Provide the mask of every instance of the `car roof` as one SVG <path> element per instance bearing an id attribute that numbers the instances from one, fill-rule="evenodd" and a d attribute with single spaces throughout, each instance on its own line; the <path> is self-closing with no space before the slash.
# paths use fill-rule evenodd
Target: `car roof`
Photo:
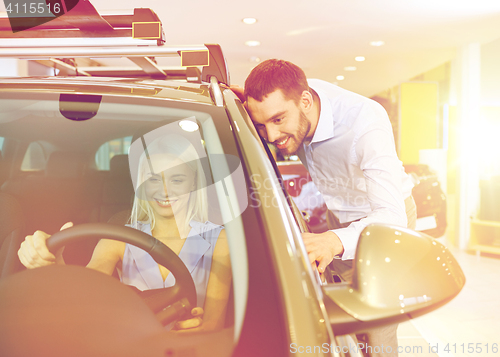
<path id="1" fill-rule="evenodd" d="M 38 92 L 42 90 L 46 93 L 56 93 L 61 92 L 70 93 L 125 96 L 136 97 L 160 98 L 181 101 L 186 101 L 204 104 L 214 105 L 211 97 L 208 84 L 204 83 L 191 83 L 184 81 L 123 78 L 95 77 L 36 77 L 14 78 L 1 78 L 0 92 Z"/>

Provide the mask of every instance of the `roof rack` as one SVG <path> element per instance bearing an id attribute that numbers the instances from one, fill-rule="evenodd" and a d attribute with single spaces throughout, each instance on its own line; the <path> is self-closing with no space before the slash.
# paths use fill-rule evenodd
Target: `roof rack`
<path id="1" fill-rule="evenodd" d="M 0 58 L 16 58 L 36 61 L 46 66 L 56 68 L 66 75 L 100 76 L 105 75 L 133 77 L 148 77 L 158 79 L 172 79 L 185 78 L 189 81 L 200 81 L 211 82 L 210 77 L 215 76 L 219 82 L 229 85 L 229 75 L 227 65 L 220 46 L 216 44 L 211 44 L 188 46 L 179 46 L 165 45 L 165 37 L 160 18 L 150 9 L 135 9 L 133 14 L 100 15 L 88 0 L 79 0 L 74 7 L 65 13 L 56 17 L 43 14 L 38 17 L 32 17 L 28 14 L 21 14 L 15 17 L 0 17 Z M 102 66 L 79 68 L 74 58 L 120 58 L 126 57 L 138 67 L 126 69 Z M 171 69 L 158 66 L 155 57 L 176 57 L 180 56 L 182 69 Z M 202 67 L 201 73 L 197 67 Z"/>

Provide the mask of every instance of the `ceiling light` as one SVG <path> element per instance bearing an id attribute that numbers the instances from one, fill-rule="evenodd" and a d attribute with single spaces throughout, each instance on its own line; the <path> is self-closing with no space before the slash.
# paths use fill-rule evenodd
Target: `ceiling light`
<path id="1" fill-rule="evenodd" d="M 354 66 L 348 66 L 343 68 L 345 69 L 343 70 L 348 71 L 355 71 L 356 69 L 356 67 Z"/>
<path id="2" fill-rule="evenodd" d="M 345 77 L 341 75 L 339 75 L 335 78 L 338 80 L 344 80 Z"/>
<path id="3" fill-rule="evenodd" d="M 246 41 L 245 44 L 246 45 L 252 47 L 261 45 L 260 44 L 260 42 L 259 41 L 251 40 L 250 41 Z"/>
<path id="4" fill-rule="evenodd" d="M 179 123 L 179 125 L 184 131 L 191 132 L 197 131 L 199 128 L 198 124 L 196 122 L 189 120 L 181 120 Z"/>
<path id="5" fill-rule="evenodd" d="M 365 57 L 361 56 L 357 56 L 356 58 L 355 56 L 355 60 L 359 62 L 365 61 Z"/>
<path id="6" fill-rule="evenodd" d="M 257 20 L 256 18 L 245 18 L 241 20 L 243 21 L 242 22 L 248 25 L 256 24 Z"/>
<path id="7" fill-rule="evenodd" d="M 378 47 L 383 45 L 386 43 L 383 41 L 371 41 L 370 44 L 371 46 L 375 46 Z"/>

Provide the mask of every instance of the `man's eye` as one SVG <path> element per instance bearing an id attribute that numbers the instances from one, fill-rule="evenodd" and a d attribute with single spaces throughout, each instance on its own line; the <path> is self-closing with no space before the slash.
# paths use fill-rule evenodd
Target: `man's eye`
<path id="1" fill-rule="evenodd" d="M 151 182 L 160 182 L 160 178 L 152 176 L 152 178 L 151 176 L 148 180 Z"/>
<path id="2" fill-rule="evenodd" d="M 174 183 L 179 184 L 184 182 L 186 180 L 179 179 L 178 179 L 171 180 L 171 183 Z"/>
<path id="3" fill-rule="evenodd" d="M 283 119 L 284 118 L 276 118 L 278 119 L 274 119 L 273 123 L 278 124 L 282 123 Z"/>

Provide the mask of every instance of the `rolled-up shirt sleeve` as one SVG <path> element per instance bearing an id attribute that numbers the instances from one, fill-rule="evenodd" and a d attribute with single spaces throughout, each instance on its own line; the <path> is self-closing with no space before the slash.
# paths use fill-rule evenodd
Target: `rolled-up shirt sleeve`
<path id="1" fill-rule="evenodd" d="M 386 223 L 406 227 L 407 220 L 402 190 L 401 171 L 403 170 L 402 165 L 396 154 L 392 130 L 388 121 L 381 120 L 373 123 L 357 137 L 353 144 L 353 153 L 359 167 L 362 171 L 366 184 L 366 196 L 371 209 L 366 218 L 361 219 L 344 228 L 332 230 L 340 239 L 344 247 L 343 260 L 353 259 L 360 234 L 365 227 L 372 223 Z"/>

